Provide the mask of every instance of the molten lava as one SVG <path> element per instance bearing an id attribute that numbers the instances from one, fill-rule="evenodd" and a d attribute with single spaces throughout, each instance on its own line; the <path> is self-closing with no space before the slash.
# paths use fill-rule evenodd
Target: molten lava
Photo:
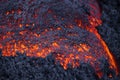
<path id="1" fill-rule="evenodd" d="M 67 69 L 69 64 L 70 65 L 74 68 L 79 66 L 81 61 L 82 62 L 89 63 L 95 68 L 96 72 L 100 70 L 100 65 L 103 64 L 99 61 L 102 57 L 103 58 L 107 59 L 110 65 L 110 68 L 114 69 L 117 73 L 117 67 L 115 63 L 114 59 L 107 46 L 99 34 L 96 29 L 97 26 L 102 24 L 102 22 L 100 18 L 101 16 L 100 8 L 99 7 L 96 0 L 78 0 L 78 2 L 66 0 L 56 0 L 45 2 L 46 1 L 40 2 L 41 1 L 37 2 L 35 0 L 25 1 L 27 0 L 22 0 L 15 3 L 17 7 L 16 9 L 14 6 L 8 6 L 10 7 L 7 11 L 3 10 L 0 14 L 1 19 L 0 20 L 0 48 L 2 51 L 2 56 L 16 56 L 16 52 L 24 53 L 28 56 L 31 56 L 40 57 L 44 58 L 50 54 L 54 53 L 55 59 L 60 62 L 64 69 Z"/>

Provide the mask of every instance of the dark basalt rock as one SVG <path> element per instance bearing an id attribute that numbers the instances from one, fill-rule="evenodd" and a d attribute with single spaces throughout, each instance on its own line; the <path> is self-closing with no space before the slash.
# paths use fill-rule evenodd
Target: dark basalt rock
<path id="1" fill-rule="evenodd" d="M 95 71 L 89 64 L 83 63 L 78 67 L 73 69 L 69 68 L 66 70 L 64 70 L 62 66 L 59 63 L 55 64 L 54 65 L 55 61 L 54 58 L 51 53 L 50 55 L 49 55 L 45 58 L 28 57 L 24 54 L 22 55 L 19 53 L 16 54 L 19 56 L 13 57 L 5 57 L 1 56 L 2 54 L 0 49 L 0 80 L 39 80 L 120 80 L 120 75 L 116 76 L 113 70 L 108 69 L 109 64 L 107 64 L 107 61 L 103 59 L 100 61 L 104 64 L 100 66 L 104 72 L 103 77 L 100 79 L 99 78 L 95 73 Z M 97 28 L 102 37 L 105 41 L 110 49 L 110 50 L 114 55 L 119 66 L 120 64 L 120 25 L 119 19 L 120 17 L 120 4 L 119 6 L 120 2 L 119 0 L 110 1 L 112 0 L 101 0 L 99 1 L 102 11 L 102 16 L 103 24 L 99 27 Z M 17 0 L 12 0 L 8 2 L 10 3 L 6 3 L 4 2 L 8 0 L 1 0 L 0 3 L 0 11 L 10 10 L 12 7 L 17 8 L 16 4 L 17 2 Z M 38 0 L 37 4 L 38 3 L 43 3 L 47 0 Z M 2 19 L 0 15 L 0 26 L 1 24 L 5 24 L 1 19 Z M 111 78 L 109 77 L 109 73 L 113 74 L 113 77 Z M 1 6 L 6 5 L 10 7 L 3 7 Z M 89 14 L 89 11 L 85 11 L 85 13 Z M 51 1 L 52 0 L 48 0 L 49 1 L 47 2 Z M 52 1 L 56 1 L 56 2 L 58 1 L 54 0 Z M 21 2 L 21 1 L 22 0 L 18 1 Z M 57 14 L 60 15 L 62 14 Z M 65 0 L 67 1 L 69 0 Z M 72 1 L 74 0 L 70 0 Z M 27 7 L 26 8 L 27 10 Z M 120 69 L 120 66 L 119 67 Z"/>

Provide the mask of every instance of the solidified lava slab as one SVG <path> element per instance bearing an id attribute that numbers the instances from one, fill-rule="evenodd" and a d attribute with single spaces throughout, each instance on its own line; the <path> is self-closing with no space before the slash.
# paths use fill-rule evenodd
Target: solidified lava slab
<path id="1" fill-rule="evenodd" d="M 28 56 L 31 56 L 40 57 L 44 58 L 50 54 L 54 54 L 56 61 L 59 61 L 61 65 L 62 65 L 64 69 L 67 69 L 69 63 L 74 69 L 74 67 L 78 67 L 80 62 L 90 63 L 94 68 L 95 68 L 96 72 L 100 70 L 100 65 L 102 64 L 99 60 L 103 58 L 107 59 L 110 65 L 110 68 L 117 70 L 117 68 L 114 60 L 113 57 L 105 43 L 100 36 L 97 31 L 95 27 L 96 27 L 101 24 L 102 24 L 102 22 L 100 18 L 101 16 L 100 9 L 98 5 L 96 0 L 15 0 L 11 1 L 5 0 L 7 1 L 1 1 L 0 4 L 0 12 L 1 10 L 0 17 L 0 48 L 2 51 L 2 56 L 16 56 L 16 52 L 24 53 Z"/>

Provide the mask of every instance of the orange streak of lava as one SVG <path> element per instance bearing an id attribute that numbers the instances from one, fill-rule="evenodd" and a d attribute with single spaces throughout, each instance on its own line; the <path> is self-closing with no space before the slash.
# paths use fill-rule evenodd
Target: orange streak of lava
<path id="1" fill-rule="evenodd" d="M 44 29 L 44 31 L 40 33 L 36 33 L 40 31 L 39 29 L 41 29 L 39 25 L 35 30 L 37 31 L 30 31 L 26 28 L 35 27 L 36 23 L 28 24 L 30 23 L 22 24 L 21 25 L 22 20 L 20 17 L 18 20 L 18 24 L 14 26 L 12 26 L 10 22 L 6 23 L 10 26 L 9 27 L 5 25 L 4 26 L 0 26 L 1 29 L 2 27 L 3 32 L 5 33 L 1 34 L 0 35 L 0 49 L 2 49 L 2 56 L 15 56 L 17 55 L 16 52 L 24 53 L 28 56 L 32 56 L 45 58 L 45 57 L 54 52 L 57 52 L 57 54 L 55 54 L 55 59 L 60 62 L 60 63 L 66 71 L 66 68 L 67 70 L 69 64 L 70 64 L 72 68 L 78 67 L 81 64 L 78 62 L 82 61 L 86 62 L 86 63 L 90 61 L 90 63 L 93 67 L 95 65 L 92 63 L 96 62 L 99 56 L 97 53 L 95 55 L 97 56 L 93 56 L 91 50 L 94 50 L 94 48 L 86 43 L 82 43 L 74 45 L 68 44 L 70 43 L 67 41 L 67 38 L 61 37 L 60 37 L 58 41 L 58 33 L 56 37 L 56 35 L 53 34 L 55 33 L 49 34 L 50 31 L 56 32 L 58 31 L 62 31 L 62 27 L 60 27 L 60 26 L 56 28 L 52 27 L 53 28 Z M 90 26 L 85 26 L 79 18 L 72 22 L 77 24 L 77 26 L 73 26 L 72 24 L 65 25 L 65 28 L 68 29 L 72 29 L 75 27 L 79 27 L 79 29 L 89 30 L 88 31 L 88 32 L 93 33 L 97 38 L 100 42 L 103 47 L 103 50 L 107 53 L 103 54 L 100 54 L 100 57 L 107 54 L 107 55 L 109 62 L 111 68 L 115 69 L 118 74 L 117 69 L 118 71 L 114 58 L 110 52 L 106 44 L 101 37 L 97 31 L 95 27 L 96 27 L 101 24 L 102 24 L 102 22 L 100 18 L 100 12 L 98 11 L 97 17 L 96 19 L 94 16 L 94 9 L 97 10 L 98 8 L 99 7 L 92 4 L 90 4 L 90 7 L 92 7 L 93 11 L 92 10 L 90 11 L 92 15 L 87 18 L 89 19 L 88 23 L 90 23 Z M 6 15 L 13 14 L 16 12 L 19 14 L 23 13 L 21 12 L 23 11 L 19 9 L 16 11 L 14 10 L 6 12 Z M 72 36 L 77 37 L 78 35 L 78 33 L 69 33 L 68 32 L 67 37 Z M 37 13 L 32 16 L 36 19 L 38 17 Z M 6 28 L 10 30 L 14 29 L 13 30 L 13 32 L 11 31 L 5 32 L 4 31 L 6 31 Z M 19 33 L 14 32 L 18 27 L 20 31 L 17 32 Z M 100 72 L 99 71 L 98 76 L 100 76 L 103 74 Z M 54 15 L 54 18 L 57 19 L 57 17 L 58 16 Z M 51 12 L 53 11 L 48 11 L 49 14 L 53 13 Z M 53 36 L 55 38 L 50 41 L 50 40 Z M 24 26 L 25 26 L 25 30 L 22 30 Z M 57 24 L 58 23 L 60 22 L 56 20 Z M 66 18 L 62 18 L 63 21 Z M 66 43 L 64 42 L 68 42 L 68 43 Z M 46 22 L 47 24 L 47 21 Z"/>
<path id="2" fill-rule="evenodd" d="M 118 70 L 116 64 L 116 63 L 112 54 L 109 50 L 106 44 L 101 37 L 100 34 L 98 34 L 97 30 L 93 30 L 92 32 L 96 34 L 94 35 L 98 36 L 96 37 L 100 39 L 98 40 L 100 40 L 102 45 L 103 45 L 103 49 L 104 48 L 106 52 L 109 57 L 110 64 L 113 66 L 110 66 L 110 67 L 115 69 L 118 75 Z"/>

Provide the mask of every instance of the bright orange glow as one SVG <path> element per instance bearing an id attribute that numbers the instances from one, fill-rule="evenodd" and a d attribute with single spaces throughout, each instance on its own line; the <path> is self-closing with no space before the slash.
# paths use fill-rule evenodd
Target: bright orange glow
<path id="1" fill-rule="evenodd" d="M 19 26 L 21 29 L 23 25 L 21 24 L 19 24 Z"/>
<path id="2" fill-rule="evenodd" d="M 100 69 L 99 66 L 101 64 L 99 60 L 100 59 L 103 57 L 108 60 L 109 63 L 111 68 L 115 70 L 118 74 L 117 69 L 117 67 L 114 59 L 106 44 L 101 37 L 97 31 L 96 27 L 102 24 L 102 22 L 100 18 L 101 13 L 99 12 L 99 8 L 96 2 L 94 4 L 92 3 L 88 5 L 93 8 L 91 9 L 90 10 L 91 15 L 87 15 L 88 24 L 85 24 L 84 20 L 83 22 L 83 19 L 76 18 L 72 20 L 70 20 L 74 22 L 70 23 L 68 18 L 67 20 L 66 17 L 61 18 L 62 21 L 66 22 L 65 24 L 61 22 L 57 19 L 57 15 L 52 15 L 50 14 L 53 14 L 53 10 L 49 10 L 43 15 L 47 15 L 47 16 L 43 16 L 41 17 L 44 19 L 46 19 L 44 22 L 43 20 L 44 25 L 39 25 L 40 20 L 37 20 L 37 18 L 42 18 L 40 17 L 38 16 L 41 14 L 38 14 L 39 10 L 40 9 L 38 9 L 32 12 L 36 12 L 35 13 L 29 16 L 32 16 L 31 20 L 28 18 L 25 19 L 26 23 L 22 23 L 24 19 L 22 15 L 22 17 L 17 19 L 11 18 L 6 20 L 6 24 L 2 25 L 0 25 L 1 30 L 2 28 L 2 32 L 0 35 L 0 48 L 2 51 L 2 56 L 17 56 L 16 52 L 20 52 L 21 54 L 25 54 L 24 53 L 28 56 L 33 57 L 40 57 L 44 58 L 48 56 L 50 54 L 55 53 L 55 55 L 53 55 L 55 58 L 56 62 L 60 62 L 61 66 L 66 70 L 69 66 L 72 68 L 74 68 L 80 66 L 80 62 L 89 63 L 96 71 Z M 6 11 L 5 13 L 7 16 L 15 13 L 19 15 L 22 14 L 22 10 L 20 9 L 16 10 Z M 53 21 L 55 25 L 50 25 L 51 18 L 54 19 L 54 21 Z M 53 17 L 50 17 L 50 20 L 46 20 L 48 15 L 46 14 L 48 14 L 52 16 Z M 101 72 L 97 72 L 98 76 L 101 77 L 103 73 Z M 11 24 L 14 22 L 16 24 Z M 62 26 L 60 25 L 58 24 L 62 24 Z M 94 64 L 97 63 L 98 65 Z M 94 11 L 95 9 L 96 13 Z"/>
<path id="3" fill-rule="evenodd" d="M 51 44 L 53 45 L 53 46 L 57 48 L 61 47 L 55 42 Z"/>
<path id="4" fill-rule="evenodd" d="M 111 67 L 115 69 L 118 75 L 118 70 L 113 56 L 112 55 L 112 54 L 109 50 L 106 44 L 98 33 L 97 30 L 92 31 L 93 30 L 90 30 L 94 33 L 95 33 L 95 34 L 99 40 L 100 40 L 102 45 L 103 45 L 104 50 L 106 51 L 107 55 L 109 58 L 109 62 L 111 65 Z"/>
<path id="5" fill-rule="evenodd" d="M 85 44 L 80 44 L 81 47 L 82 45 L 82 47 L 85 51 L 89 52 L 90 47 Z"/>

